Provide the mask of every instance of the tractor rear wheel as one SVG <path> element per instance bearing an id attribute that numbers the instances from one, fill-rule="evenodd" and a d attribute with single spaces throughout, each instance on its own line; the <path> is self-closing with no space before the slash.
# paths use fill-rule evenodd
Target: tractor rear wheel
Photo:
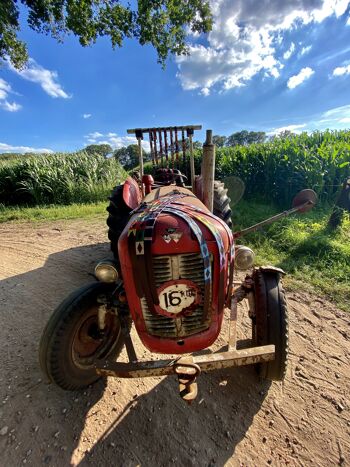
<path id="1" fill-rule="evenodd" d="M 271 380 L 282 381 L 285 376 L 287 366 L 288 354 L 288 313 L 285 295 L 280 279 L 280 275 L 277 271 L 257 269 L 253 272 L 255 303 L 255 315 L 253 319 L 253 340 L 255 344 L 259 346 L 268 345 L 275 345 L 275 360 L 264 363 L 257 364 L 257 369 L 260 376 L 265 379 Z"/>
<path id="2" fill-rule="evenodd" d="M 111 243 L 111 249 L 115 258 L 118 259 L 118 241 L 121 234 L 129 219 L 129 215 L 131 210 L 125 203 L 123 197 L 123 185 L 119 185 L 114 188 L 109 198 L 110 202 L 109 206 L 106 208 L 109 214 L 107 220 L 107 224 L 109 228 L 108 233 L 108 237 Z"/>
<path id="3" fill-rule="evenodd" d="M 232 229 L 232 221 L 231 217 L 232 215 L 232 211 L 230 205 L 230 199 L 227 194 L 227 190 L 224 185 L 224 183 L 219 181 L 214 181 L 214 206 L 213 213 L 218 217 L 225 221 L 228 226 Z"/>
<path id="4" fill-rule="evenodd" d="M 48 321 L 41 338 L 39 349 L 39 357 L 42 370 L 49 379 L 64 390 L 77 390 L 86 387 L 101 378 L 95 371 L 94 365 L 97 359 L 111 359 L 116 360 L 123 347 L 124 343 L 120 320 L 114 312 L 107 312 L 105 316 L 105 328 L 101 333 L 98 323 L 98 297 L 102 295 L 109 295 L 114 289 L 114 285 L 97 282 L 86 285 L 75 291 L 60 304 Z"/>

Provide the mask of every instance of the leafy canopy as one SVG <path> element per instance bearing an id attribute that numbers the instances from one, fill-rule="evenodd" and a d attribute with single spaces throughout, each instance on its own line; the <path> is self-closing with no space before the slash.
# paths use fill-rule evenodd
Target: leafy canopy
<path id="1" fill-rule="evenodd" d="M 236 132 L 229 136 L 225 142 L 226 146 L 235 146 L 239 145 L 246 146 L 250 144 L 259 143 L 263 143 L 266 139 L 266 132 L 259 132 L 243 130 L 239 132 Z"/>
<path id="2" fill-rule="evenodd" d="M 77 36 L 82 46 L 89 46 L 96 42 L 98 37 L 109 37 L 113 48 L 122 46 L 125 38 L 135 38 L 141 45 L 150 44 L 156 49 L 158 56 L 158 62 L 164 66 L 165 61 L 170 54 L 181 55 L 189 53 L 186 41 L 189 31 L 196 33 L 207 32 L 211 30 L 212 20 L 208 1 L 194 0 L 138 0 L 137 7 L 132 7 L 129 3 L 118 0 L 0 0 L 0 59 L 8 57 L 14 66 L 19 69 L 25 65 L 28 59 L 26 44 L 17 37 L 20 30 L 20 24 L 19 3 L 28 9 L 27 21 L 30 28 L 36 32 L 50 35 L 61 43 L 67 34 L 71 33 Z"/>
<path id="3" fill-rule="evenodd" d="M 122 147 L 114 151 L 113 155 L 127 171 L 128 170 L 137 166 L 139 162 L 139 152 L 138 145 L 134 144 L 130 144 L 132 145 Z"/>
<path id="4" fill-rule="evenodd" d="M 113 151 L 112 147 L 108 144 L 92 144 L 90 145 L 86 146 L 84 150 L 89 154 L 98 154 L 104 157 L 105 157 Z"/>
<path id="5" fill-rule="evenodd" d="M 223 147 L 225 145 L 227 138 L 226 136 L 216 135 L 214 135 L 213 138 L 213 143 L 218 147 Z"/>

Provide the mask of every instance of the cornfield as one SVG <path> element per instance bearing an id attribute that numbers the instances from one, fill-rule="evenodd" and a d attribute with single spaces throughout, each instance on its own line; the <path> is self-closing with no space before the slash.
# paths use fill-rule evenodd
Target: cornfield
<path id="1" fill-rule="evenodd" d="M 234 175 L 239 177 L 245 182 L 246 188 L 245 197 L 274 203 L 288 208 L 294 195 L 303 188 L 313 188 L 319 196 L 321 202 L 333 203 L 345 178 L 350 176 L 350 131 L 326 131 L 309 134 L 304 133 L 283 138 L 274 138 L 267 142 L 245 146 L 224 147 L 216 149 L 216 179 L 223 179 L 227 176 Z M 195 151 L 196 174 L 200 173 L 202 151 Z M 180 168 L 189 178 L 189 162 L 184 163 L 181 156 Z"/>
<path id="2" fill-rule="evenodd" d="M 322 202 L 333 202 L 337 192 L 345 178 L 350 176 L 350 131 L 327 131 L 323 132 L 315 132 L 310 135 L 306 133 L 285 138 L 277 138 L 265 143 L 223 148 L 217 151 L 217 162 L 216 169 L 218 179 L 230 175 L 240 176 L 246 185 L 246 194 L 252 197 L 276 203 L 284 206 L 288 206 L 292 197 L 300 190 L 304 188 L 311 188 L 315 190 Z"/>
<path id="3" fill-rule="evenodd" d="M 23 156 L 2 162 L 0 157 L 0 203 L 4 205 L 29 205 L 62 204 L 96 202 L 107 198 L 113 186 L 117 184 L 126 177 L 126 173 L 115 159 L 106 159 L 99 155 L 93 155 L 82 152 L 71 154 L 58 153 L 50 155 Z"/>
<path id="4" fill-rule="evenodd" d="M 246 197 L 274 203 L 287 207 L 295 193 L 304 188 L 313 188 L 322 202 L 332 203 L 344 179 L 350 176 L 350 131 L 326 131 L 309 134 L 304 133 L 283 138 L 275 138 L 265 143 L 243 146 L 225 147 L 217 149 L 216 164 L 216 178 L 222 179 L 230 175 L 236 175 L 244 181 L 246 186 Z M 22 156 L 1 162 L 0 154 L 0 203 L 6 205 L 21 205 L 64 204 L 93 202 L 106 199 L 112 187 L 125 178 L 126 173 L 115 159 L 106 159 L 98 155 L 89 155 L 83 151 L 73 154 L 63 154 Z M 196 174 L 200 173 L 202 151 L 198 149 L 195 153 Z M 180 169 L 189 177 L 189 161 L 183 162 L 181 157 Z M 149 174 L 152 169 L 149 163 L 144 166 Z"/>

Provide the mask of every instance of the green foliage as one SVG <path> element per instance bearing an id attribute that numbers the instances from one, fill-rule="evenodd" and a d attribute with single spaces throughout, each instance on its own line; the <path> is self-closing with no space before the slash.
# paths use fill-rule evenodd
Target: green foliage
<path id="1" fill-rule="evenodd" d="M 115 150 L 113 154 L 113 155 L 120 163 L 126 170 L 131 170 L 131 169 L 136 167 L 139 163 L 139 152 L 138 145 L 136 144 L 131 144 L 131 145 L 120 148 Z"/>
<path id="2" fill-rule="evenodd" d="M 125 177 L 125 172 L 114 158 L 106 159 L 98 154 L 89 154 L 83 151 L 75 154 L 64 154 L 40 155 L 23 158 L 19 158 L 14 161 L 0 163 L 0 203 L 7 205 L 24 205 L 63 204 L 93 202 L 99 201 L 107 198 L 112 187 Z"/>
<path id="3" fill-rule="evenodd" d="M 216 148 L 216 179 L 222 179 L 233 175 L 241 178 L 246 185 L 245 198 L 258 199 L 288 208 L 295 194 L 302 189 L 310 188 L 315 190 L 321 202 L 326 203 L 334 203 L 343 182 L 350 174 L 350 131 L 327 131 L 310 134 L 304 133 L 300 135 L 293 134 L 279 138 L 275 138 L 264 143 L 240 146 Z M 175 163 L 175 168 L 179 168 L 189 179 L 190 175 L 189 157 L 184 161 L 181 152 L 178 167 Z M 202 149 L 196 149 L 194 153 L 195 168 L 196 174 L 201 174 Z M 145 168 L 145 173 L 152 173 L 153 167 L 149 163 Z"/>
<path id="4" fill-rule="evenodd" d="M 216 167 L 216 175 L 219 179 L 229 175 L 235 175 L 241 178 L 246 184 L 246 194 L 251 197 L 257 197 L 265 201 L 274 202 L 283 206 L 289 206 L 292 198 L 299 190 L 306 188 L 314 189 L 323 202 L 333 202 L 343 180 L 350 175 L 350 131 L 326 131 L 309 134 L 294 135 L 284 138 L 276 138 L 268 142 L 246 146 L 225 147 L 217 150 Z"/>
<path id="5" fill-rule="evenodd" d="M 343 309 L 349 310 L 350 304 L 350 220 L 348 215 L 344 222 L 343 227 L 334 232 L 330 232 L 327 228 L 327 224 L 331 210 L 321 206 L 303 215 L 295 215 L 277 222 L 257 232 L 251 233 L 241 238 L 240 242 L 251 247 L 257 255 L 257 265 L 272 264 L 285 270 L 287 274 L 284 282 L 289 286 L 297 290 L 305 290 L 305 283 L 312 285 L 314 289 L 328 296 Z M 242 201 L 235 207 L 233 218 L 235 230 L 247 227 L 277 213 L 278 209 L 273 206 L 250 201 Z"/>
<path id="6" fill-rule="evenodd" d="M 40 155 L 37 153 L 0 153 L 0 166 L 5 163 L 15 163 L 21 160 L 23 161 L 25 159 L 27 160 L 31 158 Z"/>
<path id="7" fill-rule="evenodd" d="M 227 137 L 226 136 L 214 135 L 213 138 L 213 142 L 216 146 L 217 147 L 221 147 L 225 146 L 227 139 Z"/>
<path id="8" fill-rule="evenodd" d="M 227 138 L 225 142 L 226 146 L 233 146 L 242 145 L 244 146 L 257 143 L 262 143 L 266 140 L 266 136 L 265 132 L 259 132 L 243 130 L 242 131 L 234 133 Z"/>
<path id="9" fill-rule="evenodd" d="M 93 144 L 86 146 L 84 150 L 86 153 L 94 155 L 94 154 L 98 154 L 104 157 L 105 157 L 113 151 L 111 146 L 108 144 Z"/>
<path id="10" fill-rule="evenodd" d="M 199 141 L 194 141 L 193 144 L 193 148 L 197 150 L 201 150 L 202 148 L 202 143 Z"/>
<path id="11" fill-rule="evenodd" d="M 142 45 L 150 44 L 156 49 L 158 56 L 158 61 L 164 65 L 165 61 L 169 54 L 179 55 L 188 53 L 188 47 L 186 41 L 189 30 L 200 33 L 210 31 L 212 26 L 212 19 L 208 1 L 194 0 L 139 0 L 136 8 L 129 3 L 116 0 L 16 0 L 0 0 L 0 59 L 8 56 L 13 65 L 17 68 L 21 68 L 26 64 L 28 57 L 25 43 L 17 37 L 20 30 L 19 11 L 19 2 L 28 9 L 28 25 L 33 31 L 50 35 L 62 43 L 66 34 L 73 34 L 77 36 L 82 46 L 88 46 L 96 42 L 98 37 L 109 37 L 113 48 L 122 46 L 125 38 L 134 38 Z"/>
<path id="12" fill-rule="evenodd" d="M 98 217 L 104 220 L 106 216 L 106 200 L 95 203 L 62 205 L 42 205 L 34 207 L 4 206 L 0 204 L 0 223 L 12 221 L 49 221 L 62 219 L 90 218 L 94 218 Z"/>

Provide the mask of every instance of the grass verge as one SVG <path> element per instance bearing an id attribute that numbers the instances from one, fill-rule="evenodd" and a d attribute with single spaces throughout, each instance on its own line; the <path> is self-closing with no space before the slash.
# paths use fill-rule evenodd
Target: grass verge
<path id="1" fill-rule="evenodd" d="M 106 217 L 107 215 L 106 211 L 107 201 L 102 201 L 97 203 L 85 204 L 57 205 L 52 205 L 36 207 L 2 207 L 0 204 L 0 223 L 12 221 L 47 221 L 82 218 L 88 218 L 100 216 Z"/>
<path id="2" fill-rule="evenodd" d="M 345 310 L 350 310 L 350 224 L 349 215 L 345 218 L 342 228 L 334 232 L 327 230 L 327 223 L 331 210 L 324 207 L 317 207 L 312 211 L 303 215 L 294 215 L 269 226 L 262 231 L 249 234 L 240 241 L 253 249 L 257 256 L 257 265 L 272 264 L 285 270 L 288 274 L 285 279 L 285 283 L 290 288 L 304 290 L 310 284 L 314 290 L 327 296 L 341 308 Z M 234 209 L 235 230 L 246 227 L 278 212 L 275 208 L 263 204 L 241 201 Z"/>

